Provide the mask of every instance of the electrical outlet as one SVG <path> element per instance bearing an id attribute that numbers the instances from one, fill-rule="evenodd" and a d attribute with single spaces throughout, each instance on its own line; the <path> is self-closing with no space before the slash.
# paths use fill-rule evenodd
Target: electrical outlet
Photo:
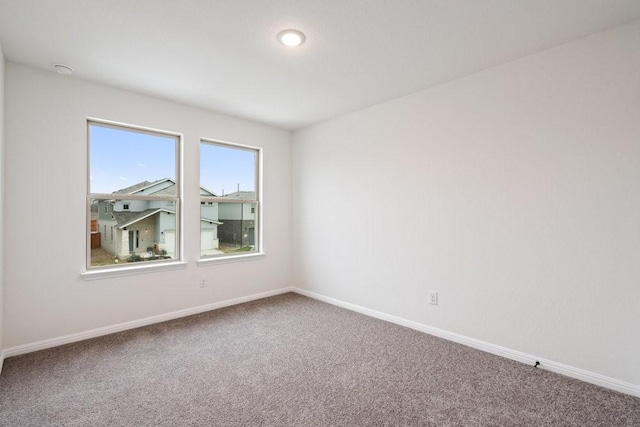
<path id="1" fill-rule="evenodd" d="M 438 305 L 438 292 L 434 291 L 429 291 L 429 304 L 434 305 Z"/>
<path id="2" fill-rule="evenodd" d="M 200 283 L 200 288 L 204 288 L 207 287 L 207 282 L 206 278 L 202 277 L 201 279 L 200 277 L 199 285 Z"/>

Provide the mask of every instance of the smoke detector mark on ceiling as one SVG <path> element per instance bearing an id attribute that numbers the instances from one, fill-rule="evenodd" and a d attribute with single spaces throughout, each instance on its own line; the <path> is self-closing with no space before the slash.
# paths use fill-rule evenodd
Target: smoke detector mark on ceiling
<path id="1" fill-rule="evenodd" d="M 73 68 L 63 64 L 54 64 L 53 68 L 58 74 L 65 75 L 70 75 L 74 72 Z"/>

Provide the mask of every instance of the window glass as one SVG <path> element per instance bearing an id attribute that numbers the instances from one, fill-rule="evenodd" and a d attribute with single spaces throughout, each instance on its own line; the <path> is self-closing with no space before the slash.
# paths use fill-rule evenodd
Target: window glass
<path id="1" fill-rule="evenodd" d="M 88 204 L 90 223 L 98 226 L 89 228 L 87 268 L 128 265 L 135 262 L 164 261 L 179 258 L 178 245 L 179 186 L 176 178 L 179 165 L 178 156 L 179 136 L 89 121 L 89 185 Z M 107 226 L 111 231 L 110 239 L 106 239 Z"/>
<path id="2" fill-rule="evenodd" d="M 172 135 L 154 134 L 133 129 L 127 129 L 90 123 L 89 129 L 90 147 L 90 193 L 101 193 L 130 192 L 137 187 L 166 178 L 175 182 L 176 172 L 176 137 Z"/>
<path id="3" fill-rule="evenodd" d="M 259 250 L 258 217 L 258 162 L 259 151 L 253 148 L 210 141 L 202 141 L 200 155 L 200 182 L 201 248 L 201 257 L 221 256 L 246 252 L 255 252 Z"/>

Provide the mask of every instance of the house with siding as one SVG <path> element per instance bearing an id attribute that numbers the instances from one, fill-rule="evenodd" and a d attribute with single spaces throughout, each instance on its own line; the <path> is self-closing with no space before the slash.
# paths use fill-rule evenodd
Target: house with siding
<path id="1" fill-rule="evenodd" d="M 224 199 L 238 199 L 239 203 L 220 203 L 218 218 L 222 223 L 218 228 L 218 234 L 222 242 L 233 245 L 241 246 L 250 245 L 255 245 L 255 232 L 256 228 L 255 219 L 256 219 L 255 204 L 247 201 L 256 200 L 256 193 L 253 191 L 238 191 L 224 195 Z"/>
<path id="2" fill-rule="evenodd" d="M 165 252 L 169 256 L 174 257 L 176 248 L 176 219 L 175 202 L 170 200 L 119 200 L 117 195 L 176 195 L 175 182 L 169 178 L 164 178 L 153 182 L 145 181 L 114 192 L 114 199 L 102 200 L 97 203 L 98 222 L 98 231 L 101 235 L 101 247 L 119 259 L 124 259 L 133 254 L 144 256 Z M 218 220 L 218 210 L 217 203 L 210 203 L 201 210 L 201 248 L 207 253 L 218 253 L 219 242 L 217 234 L 218 228 L 223 223 Z M 204 196 L 217 197 L 216 194 L 202 187 L 199 192 Z"/>

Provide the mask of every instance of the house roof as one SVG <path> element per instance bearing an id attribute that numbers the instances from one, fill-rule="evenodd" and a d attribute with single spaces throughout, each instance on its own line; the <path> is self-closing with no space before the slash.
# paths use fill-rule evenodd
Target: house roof
<path id="1" fill-rule="evenodd" d="M 113 194 L 126 194 L 131 195 L 163 182 L 169 181 L 175 185 L 175 181 L 169 178 L 164 178 L 151 182 L 146 180 L 126 188 L 115 191 Z M 155 194 L 163 194 L 164 189 Z M 170 193 L 164 192 L 164 194 L 168 194 L 170 195 L 175 193 Z"/>
<path id="2" fill-rule="evenodd" d="M 200 190 L 201 196 L 207 196 L 218 197 L 218 194 L 211 190 L 203 186 L 200 186 Z M 204 193 L 209 193 L 207 194 Z"/>
<path id="3" fill-rule="evenodd" d="M 117 228 L 123 228 L 140 221 L 144 219 L 157 213 L 162 211 L 175 214 L 175 212 L 166 209 L 160 208 L 154 209 L 148 209 L 140 212 L 122 211 L 118 212 L 114 211 L 113 215 L 117 223 Z"/>
<path id="4" fill-rule="evenodd" d="M 131 194 L 136 191 L 152 184 L 151 182 L 145 180 L 145 181 L 136 184 L 113 192 L 113 194 Z"/>
<path id="5" fill-rule="evenodd" d="M 166 195 L 170 196 L 176 194 L 173 188 L 175 184 L 174 180 L 170 178 L 164 178 L 151 182 L 146 180 L 142 182 L 133 185 L 113 192 L 112 194 L 124 194 L 131 195 L 145 190 L 149 188 L 167 181 L 172 183 L 173 185 L 162 189 L 158 191 L 153 193 L 153 195 Z M 200 189 L 201 195 L 217 197 L 219 196 L 216 193 L 210 190 L 205 187 L 201 186 Z"/>
<path id="6" fill-rule="evenodd" d="M 226 194 L 222 197 L 231 199 L 248 200 L 255 200 L 256 198 L 256 192 L 254 191 L 239 191 L 227 194 Z"/>

